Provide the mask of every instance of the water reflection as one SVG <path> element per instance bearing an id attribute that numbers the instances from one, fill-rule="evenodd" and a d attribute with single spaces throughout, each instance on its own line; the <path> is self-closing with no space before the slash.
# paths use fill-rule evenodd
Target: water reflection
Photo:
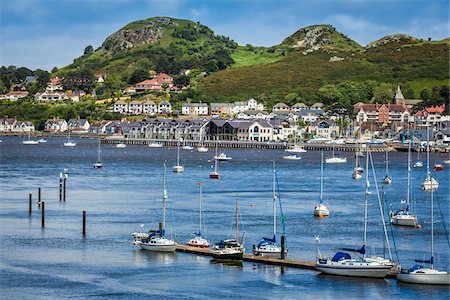
<path id="1" fill-rule="evenodd" d="M 379 286 L 386 285 L 388 285 L 387 281 L 383 278 L 373 278 L 353 277 L 341 276 L 326 274 L 320 273 L 315 276 L 315 278 L 324 282 L 337 282 L 348 283 L 353 282 L 351 283 L 367 284 L 371 284 L 369 285 L 375 284 Z"/>
<path id="2" fill-rule="evenodd" d="M 243 266 L 243 262 L 238 260 L 223 260 L 211 259 L 209 264 L 216 265 L 227 267 L 242 268 Z"/>
<path id="3" fill-rule="evenodd" d="M 132 252 L 133 256 L 133 261 L 135 264 L 150 263 L 167 264 L 171 264 L 177 261 L 177 255 L 176 253 L 166 252 L 156 252 L 148 251 L 140 249 L 137 249 Z"/>

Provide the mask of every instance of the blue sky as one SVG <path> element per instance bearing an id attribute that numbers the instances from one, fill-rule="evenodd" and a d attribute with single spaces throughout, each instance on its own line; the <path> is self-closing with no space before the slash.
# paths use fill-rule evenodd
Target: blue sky
<path id="1" fill-rule="evenodd" d="M 449 2 L 445 0 L 274 0 L 235 0 L 229 1 L 211 0 L 43 0 L 0 0 L 0 65 L 26 66 L 33 69 L 37 68 L 50 69 L 55 66 L 60 67 L 71 63 L 73 59 L 81 55 L 85 47 L 90 44 L 97 48 L 107 36 L 130 22 L 155 16 L 167 16 L 198 21 L 208 26 L 218 34 L 228 36 L 240 44 L 247 44 L 270 46 L 280 43 L 283 39 L 302 27 L 317 24 L 330 24 L 362 45 L 386 35 L 396 33 L 405 33 L 421 38 L 443 39 L 450 36 L 449 11 Z"/>

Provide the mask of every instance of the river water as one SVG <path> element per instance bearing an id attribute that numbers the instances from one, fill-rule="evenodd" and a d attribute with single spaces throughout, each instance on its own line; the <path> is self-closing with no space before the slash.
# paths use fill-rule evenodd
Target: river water
<path id="1" fill-rule="evenodd" d="M 348 164 L 324 165 L 324 198 L 330 208 L 330 216 L 322 219 L 313 218 L 313 205 L 318 202 L 320 187 L 320 152 L 303 153 L 301 161 L 282 161 L 283 151 L 227 149 L 225 153 L 234 159 L 220 164 L 221 180 L 208 179 L 213 151 L 202 153 L 180 150 L 185 172 L 178 175 L 170 171 L 176 160 L 176 148 L 151 149 L 143 146 L 129 146 L 120 150 L 111 145 L 102 145 L 102 161 L 105 168 L 98 170 L 92 167 L 97 158 L 97 141 L 92 139 L 76 139 L 78 145 L 74 148 L 63 147 L 63 138 L 50 138 L 46 144 L 22 145 L 19 137 L 2 137 L 0 148 L 0 228 L 1 256 L 0 267 L 1 299 L 103 298 L 212 299 L 222 297 L 237 299 L 301 299 L 359 299 L 410 299 L 416 297 L 448 300 L 449 288 L 401 284 L 393 279 L 373 280 L 322 275 L 314 271 L 244 262 L 243 266 L 210 263 L 210 258 L 182 253 L 166 254 L 141 251 L 131 244 L 130 233 L 139 230 L 138 225 L 144 223 L 146 229 L 156 228 L 162 215 L 162 163 L 167 160 L 168 206 L 167 232 L 179 243 L 185 243 L 198 229 L 198 180 L 203 182 L 206 235 L 213 242 L 228 237 L 233 230 L 235 198 L 238 194 L 241 214 L 240 228 L 248 253 L 261 237 L 272 235 L 272 160 L 276 160 L 290 258 L 314 261 L 316 254 L 315 235 L 321 235 L 320 248 L 323 255 L 331 256 L 335 247 L 361 247 L 363 235 L 364 180 L 352 180 L 351 175 L 354 164 L 353 153 L 338 153 L 349 160 Z M 430 254 L 430 193 L 419 190 L 426 173 L 424 168 L 413 172 L 412 206 L 419 218 L 422 229 L 393 228 L 396 249 L 393 253 L 405 267 L 412 266 L 414 259 L 427 259 Z M 449 248 L 443 224 L 449 225 L 449 169 L 447 165 L 444 171 L 432 174 L 440 183 L 435 202 L 435 253 L 436 267 L 449 271 Z M 406 153 L 390 153 L 390 174 L 395 182 L 386 189 L 386 205 L 396 210 L 406 195 Z M 371 175 L 371 195 L 369 199 L 368 238 L 367 251 L 383 255 L 383 233 L 374 183 Z M 32 217 L 28 216 L 28 194 L 32 192 L 35 203 L 38 187 L 42 187 L 42 199 L 45 203 L 46 217 L 45 229 L 41 228 L 40 212 L 34 203 Z M 65 168 L 69 169 L 66 202 L 58 202 L 59 173 Z M 384 176 L 384 153 L 373 153 L 378 183 Z M 87 236 L 82 238 L 82 209 L 87 211 Z M 431 164 L 447 159 L 449 154 L 431 154 Z M 324 152 L 326 158 L 332 154 Z"/>

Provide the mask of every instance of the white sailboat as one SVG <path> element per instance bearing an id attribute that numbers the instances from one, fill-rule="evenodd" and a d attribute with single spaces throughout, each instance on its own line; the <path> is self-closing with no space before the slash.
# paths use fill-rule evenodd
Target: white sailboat
<path id="1" fill-rule="evenodd" d="M 402 209 L 396 212 L 390 212 L 390 220 L 393 225 L 413 227 L 417 227 L 418 223 L 417 216 L 410 212 L 411 207 L 410 204 L 411 182 L 411 142 L 410 140 L 408 151 L 408 160 L 407 191 L 407 195 L 405 205 Z M 403 200 L 402 203 L 403 205 Z"/>
<path id="2" fill-rule="evenodd" d="M 177 163 L 174 167 L 173 165 L 173 172 L 178 173 L 183 173 L 184 171 L 184 167 L 180 165 L 180 140 L 178 140 L 177 149 Z"/>
<path id="3" fill-rule="evenodd" d="M 185 150 L 189 150 L 189 151 L 194 149 L 194 147 L 189 144 L 186 144 L 186 142 L 184 139 L 184 143 L 182 149 Z"/>
<path id="4" fill-rule="evenodd" d="M 308 151 L 306 150 L 305 150 L 303 146 L 301 146 L 297 145 L 297 130 L 294 130 L 294 144 L 286 149 L 285 148 L 285 152 L 294 153 L 304 153 Z"/>
<path id="5" fill-rule="evenodd" d="M 25 145 L 34 145 L 39 144 L 39 141 L 33 140 L 31 140 L 30 133 L 29 131 L 28 134 L 28 140 L 26 140 L 22 141 L 22 144 Z"/>
<path id="6" fill-rule="evenodd" d="M 75 147 L 76 145 L 76 143 L 71 140 L 70 137 L 70 129 L 69 127 L 68 134 L 68 138 L 67 142 L 64 143 L 64 146 L 67 147 Z"/>
<path id="7" fill-rule="evenodd" d="M 345 163 L 347 162 L 347 158 L 343 157 L 336 157 L 335 155 L 334 144 L 333 146 L 332 157 L 325 160 L 327 164 L 341 163 Z"/>
<path id="8" fill-rule="evenodd" d="M 303 159 L 299 156 L 295 154 L 292 154 L 288 155 L 284 155 L 282 158 L 286 160 L 299 160 Z"/>
<path id="9" fill-rule="evenodd" d="M 415 167 L 413 168 L 422 168 L 424 164 L 423 163 L 420 159 L 421 145 L 421 143 L 419 142 L 417 150 L 417 157 L 416 161 L 413 166 Z"/>
<path id="10" fill-rule="evenodd" d="M 161 148 L 164 146 L 160 143 L 155 141 L 151 142 L 149 142 L 148 147 L 151 148 Z"/>
<path id="11" fill-rule="evenodd" d="M 323 174 L 324 170 L 323 161 L 323 152 L 322 150 L 321 157 L 321 164 L 320 191 L 320 195 L 319 204 L 314 207 L 314 216 L 322 217 L 325 216 L 329 216 L 329 210 L 328 206 L 323 203 Z"/>
<path id="12" fill-rule="evenodd" d="M 163 220 L 160 224 L 160 230 L 152 230 L 148 232 L 147 237 L 140 232 L 138 233 L 133 233 L 132 235 L 134 239 L 134 244 L 140 246 L 144 250 L 162 252 L 175 252 L 177 246 L 176 242 L 172 240 L 165 237 L 166 210 L 166 201 L 168 197 L 166 189 L 166 165 L 164 162 L 163 183 L 163 198 L 162 196 L 163 204 Z"/>
<path id="13" fill-rule="evenodd" d="M 195 237 L 191 238 L 187 243 L 188 246 L 202 248 L 209 248 L 211 242 L 204 237 L 203 238 L 204 230 L 203 209 L 202 184 L 201 180 L 196 183 L 199 185 L 199 229 L 198 233 L 195 233 Z"/>
<path id="14" fill-rule="evenodd" d="M 218 172 L 218 168 L 219 160 L 215 159 L 214 162 L 214 171 L 210 172 L 209 177 L 213 179 L 220 179 L 220 173 Z M 217 156 L 218 147 L 216 142 L 215 156 Z"/>
<path id="15" fill-rule="evenodd" d="M 98 145 L 98 151 L 97 149 L 98 157 L 97 161 L 93 166 L 94 168 L 99 169 L 103 167 L 103 164 L 101 162 L 101 157 L 100 140 L 99 138 Z"/>
<path id="16" fill-rule="evenodd" d="M 396 275 L 398 280 L 402 282 L 418 284 L 437 285 L 450 285 L 450 275 L 445 271 L 441 271 L 434 268 L 434 193 L 432 188 L 430 195 L 431 209 L 431 256 L 429 260 L 416 260 L 417 263 L 426 263 L 430 267 L 426 268 L 416 263 L 412 268 L 406 270 L 402 269 L 400 273 Z"/>
<path id="17" fill-rule="evenodd" d="M 352 174 L 352 178 L 355 179 L 361 179 L 362 177 L 363 169 L 364 168 L 360 167 L 359 162 L 360 155 L 358 155 L 359 151 L 358 142 L 357 145 L 357 150 L 355 156 L 355 166 L 354 170 Z"/>
<path id="18" fill-rule="evenodd" d="M 389 161 L 388 154 L 388 150 L 386 147 L 385 158 L 385 176 L 383 180 L 384 184 L 392 184 L 392 180 L 393 181 L 391 176 L 389 176 Z"/>
<path id="19" fill-rule="evenodd" d="M 40 143 L 47 143 L 47 140 L 43 138 L 42 138 L 37 141 Z"/>
<path id="20" fill-rule="evenodd" d="M 117 144 L 116 147 L 117 148 L 126 148 L 127 145 L 125 143 L 121 142 Z"/>
<path id="21" fill-rule="evenodd" d="M 281 259 L 282 247 L 277 245 L 276 241 L 277 229 L 277 222 L 276 205 L 278 197 L 279 196 L 276 191 L 276 175 L 275 162 L 273 162 L 273 238 L 263 238 L 257 245 L 253 245 L 253 254 L 257 256 L 276 257 Z M 287 249 L 284 249 L 284 253 L 283 258 L 287 256 Z M 283 216 L 280 217 L 283 223 Z M 281 204 L 280 206 L 280 214 L 281 212 Z M 284 239 L 284 235 L 283 233 L 282 239 Z"/>
<path id="22" fill-rule="evenodd" d="M 430 151 L 429 132 L 429 128 L 427 125 L 427 177 L 423 183 L 422 181 L 422 190 L 430 190 L 437 189 L 439 186 L 439 182 L 431 176 L 430 169 L 430 156 L 429 149 Z"/>
<path id="23" fill-rule="evenodd" d="M 367 222 L 367 216 L 369 188 L 368 167 L 368 153 L 366 147 L 366 173 L 365 194 L 364 217 L 363 244 L 360 249 L 341 248 L 344 252 L 339 251 L 334 255 L 332 259 L 321 257 L 318 245 L 317 247 L 318 259 L 316 263 L 316 269 L 323 273 L 334 275 L 362 277 L 383 278 L 391 271 L 392 266 L 379 261 L 376 259 L 368 259 L 366 256 Z M 352 252 L 359 257 L 352 259 L 348 252 Z"/>
<path id="24" fill-rule="evenodd" d="M 201 132 L 200 134 L 200 138 L 199 145 L 197 149 L 198 152 L 208 152 L 208 148 L 202 145 L 204 144 L 201 142 L 203 142 Z"/>

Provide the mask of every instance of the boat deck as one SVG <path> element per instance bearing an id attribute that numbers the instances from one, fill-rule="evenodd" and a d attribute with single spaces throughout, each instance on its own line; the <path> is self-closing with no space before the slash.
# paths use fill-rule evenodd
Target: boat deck
<path id="1" fill-rule="evenodd" d="M 297 260 L 289 259 L 283 259 L 268 257 L 255 256 L 251 254 L 244 254 L 243 260 L 249 262 L 253 262 L 266 264 L 283 266 L 315 270 L 315 263 L 313 262 Z M 176 251 L 181 252 L 194 254 L 206 256 L 210 256 L 210 249 L 206 248 L 202 248 L 192 247 L 178 244 L 176 250 Z"/>

